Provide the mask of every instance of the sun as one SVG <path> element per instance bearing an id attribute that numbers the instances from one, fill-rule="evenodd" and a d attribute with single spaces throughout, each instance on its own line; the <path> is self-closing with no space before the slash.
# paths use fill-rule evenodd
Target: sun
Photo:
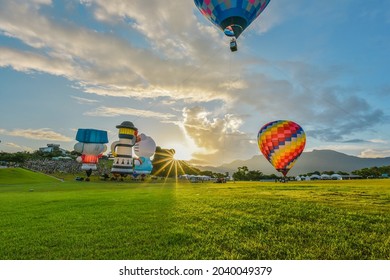
<path id="1" fill-rule="evenodd" d="M 153 164 L 158 165 L 157 169 L 154 173 L 155 176 L 160 176 L 160 174 L 166 174 L 165 181 L 170 177 L 174 177 L 178 183 L 179 175 L 187 174 L 185 170 L 189 169 L 194 170 L 186 161 L 182 160 L 175 159 L 176 152 L 175 149 L 164 149 L 155 153 L 155 160 Z"/>
<path id="2" fill-rule="evenodd" d="M 173 159 L 177 160 L 181 160 L 188 161 L 192 159 L 192 156 L 193 150 L 189 147 L 180 143 L 173 143 L 172 146 L 175 151 L 175 152 L 173 155 Z"/>
<path id="3" fill-rule="evenodd" d="M 155 162 L 157 164 L 161 164 L 161 166 L 156 172 L 154 175 L 158 176 L 163 170 L 164 172 L 166 168 L 168 171 L 165 179 L 167 180 L 169 175 L 172 174 L 170 173 L 175 174 L 176 181 L 178 178 L 178 169 L 183 171 L 183 169 L 179 160 L 175 160 L 174 158 L 175 150 L 173 149 L 169 149 L 171 150 L 166 150 L 162 152 L 156 152 L 156 156 L 158 156 L 162 158 Z"/>

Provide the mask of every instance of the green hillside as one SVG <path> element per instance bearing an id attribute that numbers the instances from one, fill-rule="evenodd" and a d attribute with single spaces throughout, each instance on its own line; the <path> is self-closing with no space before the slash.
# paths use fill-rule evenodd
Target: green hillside
<path id="1" fill-rule="evenodd" d="M 58 182 L 58 179 L 48 176 L 44 174 L 20 168 L 5 168 L 0 170 L 0 187 L 12 185 L 21 185 L 38 184 L 54 182 Z"/>

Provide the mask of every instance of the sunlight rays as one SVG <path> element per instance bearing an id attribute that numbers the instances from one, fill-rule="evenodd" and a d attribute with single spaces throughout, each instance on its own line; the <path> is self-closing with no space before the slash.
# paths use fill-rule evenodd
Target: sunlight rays
<path id="1" fill-rule="evenodd" d="M 161 165 L 154 173 L 155 177 L 162 173 L 165 174 L 165 182 L 167 181 L 169 177 L 173 177 L 173 175 L 177 184 L 179 175 L 183 175 L 187 173 L 185 171 L 183 167 L 184 166 L 194 171 L 197 171 L 192 168 L 192 167 L 185 162 L 181 160 L 177 160 L 174 158 L 175 150 L 171 149 L 172 150 L 165 150 L 160 152 L 156 152 L 155 154 L 155 158 L 158 159 L 152 164 L 157 165 Z"/>

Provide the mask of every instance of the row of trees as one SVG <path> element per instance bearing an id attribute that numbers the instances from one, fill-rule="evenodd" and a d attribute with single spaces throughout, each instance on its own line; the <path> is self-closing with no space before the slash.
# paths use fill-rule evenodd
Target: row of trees
<path id="1" fill-rule="evenodd" d="M 31 153 L 26 152 L 22 152 L 12 153 L 1 152 L 0 155 L 0 160 L 1 162 L 14 163 L 22 163 L 29 159 L 33 158 L 32 157 Z"/>
<path id="2" fill-rule="evenodd" d="M 238 167 L 238 171 L 234 173 L 233 174 L 232 176 L 234 180 L 239 181 L 255 181 L 267 179 L 276 179 L 279 177 L 273 174 L 269 175 L 266 175 L 261 172 L 262 171 L 256 170 L 249 170 L 247 166 L 241 166 L 243 167 Z"/>
<path id="3" fill-rule="evenodd" d="M 388 177 L 390 174 L 390 166 L 385 166 L 381 167 L 376 167 L 368 168 L 364 168 L 360 170 L 353 171 L 352 174 L 361 176 L 361 177 L 365 178 L 369 178 Z"/>
<path id="4" fill-rule="evenodd" d="M 25 152 L 27 151 L 13 153 L 1 152 L 0 153 L 0 161 L 4 162 L 15 163 L 22 163 L 28 160 L 41 159 L 50 159 L 54 157 L 56 157 L 63 156 L 62 152 L 58 150 L 54 150 L 53 152 L 43 152 L 39 150 L 32 152 Z M 75 158 L 79 155 L 77 152 L 69 152 L 67 155 L 72 157 Z"/>
<path id="5" fill-rule="evenodd" d="M 257 170 L 249 170 L 247 166 L 238 167 L 238 170 L 232 175 L 234 180 L 241 181 L 255 181 L 267 179 L 275 179 L 279 178 L 278 176 L 273 174 L 269 175 L 264 175 L 261 171 Z M 351 172 L 353 175 L 357 175 L 363 178 L 374 178 L 389 177 L 390 173 L 390 166 L 384 166 L 382 167 L 377 167 L 365 168 Z M 305 174 L 300 175 L 303 176 L 310 176 L 315 174 L 318 175 L 326 174 L 329 175 L 335 174 L 344 175 L 350 175 L 349 173 L 341 171 L 333 172 L 335 171 L 325 171 L 323 172 L 315 171 Z"/>

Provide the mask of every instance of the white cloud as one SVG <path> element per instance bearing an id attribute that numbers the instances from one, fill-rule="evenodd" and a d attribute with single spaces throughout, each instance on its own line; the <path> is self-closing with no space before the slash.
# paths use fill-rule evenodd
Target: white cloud
<path id="1" fill-rule="evenodd" d="M 363 151 L 362 151 L 359 156 L 359 157 L 366 158 L 377 158 L 390 157 L 390 151 L 389 149 L 385 150 L 380 150 L 368 149 Z"/>
<path id="2" fill-rule="evenodd" d="M 386 144 L 388 144 L 388 141 L 387 140 L 379 139 L 373 139 L 369 140 L 371 143 Z"/>
<path id="3" fill-rule="evenodd" d="M 23 52 L 15 50 L 8 48 L 0 47 L 0 67 L 5 67 L 10 66 L 14 69 L 23 72 L 32 72 L 36 71 L 49 73 L 53 75 L 67 77 L 73 80 L 77 74 L 74 70 L 73 66 L 67 61 L 57 58 L 44 56 L 36 53 L 30 52 Z"/>
<path id="4" fill-rule="evenodd" d="M 257 151 L 255 145 L 251 144 L 249 136 L 239 130 L 243 120 L 239 117 L 231 114 L 227 114 L 220 118 L 213 116 L 211 112 L 206 111 L 205 108 L 199 107 L 194 107 L 192 108 L 185 108 L 183 111 L 183 126 L 186 137 L 190 138 L 197 147 L 203 151 L 198 151 L 193 153 L 193 162 L 206 165 L 209 164 L 220 164 L 228 162 L 238 158 L 245 158 L 249 155 L 253 155 Z"/>
<path id="5" fill-rule="evenodd" d="M 20 151 L 20 150 L 25 151 L 31 152 L 34 150 L 31 147 L 20 145 L 17 144 L 12 142 L 8 142 L 6 143 L 5 144 L 5 145 L 13 149 Z"/>
<path id="6" fill-rule="evenodd" d="M 78 104 L 92 104 L 99 103 L 100 101 L 93 99 L 84 98 L 75 96 L 72 96 L 70 97 L 76 100 Z"/>
<path id="7" fill-rule="evenodd" d="M 204 29 L 202 25 L 199 25 L 192 11 L 194 11 L 200 15 L 192 1 L 163 1 L 159 0 L 137 1 L 128 1 L 114 0 L 110 1 L 98 0 L 89 1 L 90 4 L 94 4 L 95 10 L 95 15 L 98 20 L 113 22 L 124 22 L 131 21 L 130 26 L 142 34 L 152 43 L 154 47 L 163 52 L 167 56 L 174 59 L 186 57 L 188 59 L 202 57 L 204 53 L 200 47 L 207 47 L 207 41 L 217 38 L 219 31 L 210 24 Z M 200 36 L 203 40 L 198 40 Z"/>
<path id="8" fill-rule="evenodd" d="M 124 2 L 120 1 L 83 1 L 90 9 L 94 9 L 100 20 L 104 19 L 116 22 L 128 19 L 133 20 L 129 27 L 129 33 L 132 27 L 145 36 L 154 48 L 148 49 L 135 47 L 125 39 L 105 33 L 101 33 L 71 24 L 53 20 L 40 13 L 39 7 L 21 3 L 17 5 L 7 1 L 0 13 L 0 29 L 8 35 L 19 39 L 31 48 L 29 52 L 6 48 L 0 49 L 0 67 L 10 66 L 16 70 L 26 72 L 37 71 L 65 77 L 78 83 L 85 92 L 118 97 L 154 98 L 158 96 L 165 96 L 173 100 L 181 100 L 187 102 L 208 102 L 214 100 L 222 100 L 229 103 L 234 97 L 233 91 L 248 88 L 247 83 L 243 80 L 228 82 L 226 78 L 227 69 L 226 60 L 229 51 L 220 33 L 210 24 L 205 26 L 199 23 L 193 12 L 199 13 L 191 1 L 169 2 L 151 0 L 147 2 L 141 1 Z M 241 66 L 235 66 L 235 72 L 243 72 Z M 221 52 L 221 47 L 227 51 Z"/>
<path id="9" fill-rule="evenodd" d="M 25 72 L 38 71 L 67 78 L 78 83 L 85 92 L 111 96 L 121 96 L 143 98 L 166 96 L 173 100 L 185 100 L 189 102 L 206 102 L 210 100 L 230 100 L 232 95 L 227 88 L 225 75 L 226 69 L 225 61 L 229 54 L 226 41 L 220 39 L 224 36 L 210 24 L 206 26 L 199 23 L 193 12 L 199 13 L 191 1 L 167 2 L 153 0 L 125 2 L 121 1 L 82 1 L 87 4 L 90 11 L 94 9 L 100 20 L 109 19 L 118 25 L 129 19 L 133 22 L 127 26 L 130 34 L 136 30 L 148 39 L 150 46 L 136 47 L 126 38 L 122 38 L 115 34 L 98 32 L 72 24 L 68 21 L 54 20 L 41 13 L 39 7 L 25 3 L 14 3 L 7 0 L 0 11 L 0 29 L 7 35 L 18 39 L 30 47 L 29 51 L 1 48 L 0 53 L 0 67 L 10 66 L 16 70 Z M 245 87 L 245 81 L 230 84 L 230 90 Z M 241 71 L 240 67 L 236 66 L 234 71 Z M 227 51 L 221 52 L 222 48 Z"/>
<path id="10" fill-rule="evenodd" d="M 165 113 L 161 113 L 153 111 L 134 109 L 135 108 L 119 107 L 111 107 L 101 106 L 92 111 L 85 112 L 84 115 L 90 116 L 103 117 L 113 117 L 125 115 L 141 117 L 146 118 L 155 118 L 163 120 L 167 120 L 175 117 L 176 116 L 171 114 Z"/>
<path id="11" fill-rule="evenodd" d="M 40 140 L 44 140 L 57 141 L 68 142 L 73 141 L 73 139 L 51 130 L 48 128 L 42 128 L 40 129 L 18 129 L 10 130 L 0 129 L 0 134 L 2 134 L 10 136 L 20 137 L 29 139 Z"/>
<path id="12" fill-rule="evenodd" d="M 52 0 L 31 0 L 29 1 L 40 5 L 43 4 L 48 5 L 52 4 Z M 27 1 L 22 1 L 25 2 Z"/>

